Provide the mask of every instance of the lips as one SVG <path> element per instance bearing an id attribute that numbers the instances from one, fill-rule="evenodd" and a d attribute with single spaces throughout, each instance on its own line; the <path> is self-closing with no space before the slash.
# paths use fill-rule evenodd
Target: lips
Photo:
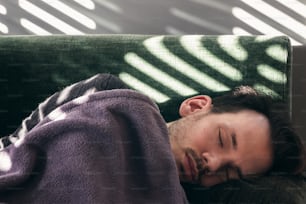
<path id="1" fill-rule="evenodd" d="M 196 182 L 197 180 L 198 171 L 197 170 L 194 159 L 192 157 L 190 154 L 186 153 L 185 155 L 184 166 L 185 175 L 187 180 L 191 182 Z"/>

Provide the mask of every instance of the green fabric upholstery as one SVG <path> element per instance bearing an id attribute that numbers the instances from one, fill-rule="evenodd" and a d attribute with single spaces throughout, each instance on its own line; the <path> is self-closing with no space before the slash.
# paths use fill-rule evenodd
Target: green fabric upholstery
<path id="1" fill-rule="evenodd" d="M 77 81 L 85 79 L 97 73 L 111 73 L 118 76 L 132 87 L 145 93 L 161 104 L 170 99 L 184 97 L 200 93 L 213 95 L 242 84 L 253 86 L 258 89 L 272 93 L 290 104 L 289 97 L 291 49 L 288 37 L 246 36 L 241 37 L 235 36 L 158 36 L 136 35 L 92 35 L 88 36 L 0 36 L 0 98 L 0 135 L 5 135 L 14 131 L 24 117 L 28 115 L 43 99 L 64 87 Z"/>
<path id="2" fill-rule="evenodd" d="M 289 39 L 284 36 L 273 37 L 263 36 L 202 36 L 198 35 L 180 36 L 117 35 L 61 36 L 0 36 L 0 135 L 3 136 L 13 132 L 20 124 L 20 122 L 36 108 L 37 104 L 53 93 L 72 83 L 88 78 L 98 73 L 110 73 L 119 77 L 132 88 L 137 89 L 153 98 L 160 106 L 161 111 L 166 120 L 172 120 L 178 117 L 176 113 L 180 102 L 184 98 L 201 93 L 215 96 L 236 86 L 243 85 L 250 85 L 261 91 L 269 93 L 287 103 L 290 111 L 290 90 L 291 78 L 290 74 L 291 62 L 291 48 Z M 235 182 L 219 185 L 210 189 L 192 187 L 187 190 L 188 194 L 194 203 L 306 203 L 305 192 L 306 186 L 301 178 L 273 177 L 275 178 L 263 178 L 253 183 Z"/>

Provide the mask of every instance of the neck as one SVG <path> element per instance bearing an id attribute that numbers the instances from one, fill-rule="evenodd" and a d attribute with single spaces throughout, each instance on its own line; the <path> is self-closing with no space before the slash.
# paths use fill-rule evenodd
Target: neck
<path id="1" fill-rule="evenodd" d="M 173 125 L 173 121 L 171 122 L 166 123 L 167 127 L 168 129 L 172 123 Z"/>

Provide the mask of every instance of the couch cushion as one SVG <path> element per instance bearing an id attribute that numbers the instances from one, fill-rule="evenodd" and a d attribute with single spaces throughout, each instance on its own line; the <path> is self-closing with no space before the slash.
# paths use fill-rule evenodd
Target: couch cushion
<path id="1" fill-rule="evenodd" d="M 272 93 L 290 104 L 289 97 L 291 51 L 289 39 L 283 36 L 278 37 L 256 36 L 203 36 L 199 35 L 177 36 L 120 35 L 98 35 L 76 36 L 0 36 L 0 43 L 0 125 L 0 137 L 13 132 L 19 125 L 23 118 L 29 115 L 39 102 L 43 101 L 46 97 L 68 85 L 87 78 L 98 73 L 111 73 L 119 77 L 132 88 L 140 90 L 151 97 L 160 104 L 174 97 L 184 97 L 199 93 L 213 94 L 227 90 L 239 85 L 249 85 Z"/>

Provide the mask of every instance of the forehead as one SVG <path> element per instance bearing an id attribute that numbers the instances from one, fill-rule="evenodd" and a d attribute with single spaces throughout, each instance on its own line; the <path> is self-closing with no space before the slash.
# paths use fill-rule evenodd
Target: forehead
<path id="1" fill-rule="evenodd" d="M 237 113 L 233 116 L 232 120 L 226 122 L 229 126 L 233 134 L 235 134 L 238 146 L 236 153 L 235 161 L 235 165 L 239 166 L 241 170 L 244 175 L 263 173 L 269 168 L 272 163 L 272 146 L 270 134 L 270 127 L 268 119 L 265 116 L 254 111 L 245 110 Z"/>

